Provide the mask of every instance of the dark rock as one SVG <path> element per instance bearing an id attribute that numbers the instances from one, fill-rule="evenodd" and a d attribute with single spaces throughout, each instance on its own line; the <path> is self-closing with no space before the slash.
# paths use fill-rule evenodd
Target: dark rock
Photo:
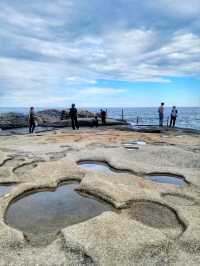
<path id="1" fill-rule="evenodd" d="M 48 109 L 46 110 L 40 111 L 36 113 L 37 118 L 38 117 L 39 123 L 42 127 L 43 123 L 45 124 L 49 123 L 53 124 L 58 123 L 58 126 L 60 126 L 63 124 L 63 126 L 67 126 L 65 121 L 65 123 L 60 123 L 60 121 L 64 121 L 70 119 L 69 114 L 69 109 L 62 110 L 52 109 Z M 79 109 L 78 112 L 78 118 L 90 118 L 94 117 L 95 114 L 86 110 Z"/>
<path id="2" fill-rule="evenodd" d="M 48 126 L 59 127 L 69 126 L 70 124 L 69 109 L 64 110 L 65 116 L 62 121 L 61 119 L 62 115 L 62 111 L 57 109 L 45 109 L 47 110 L 40 111 L 35 113 L 37 120 L 39 126 L 50 127 Z M 27 127 L 28 123 L 28 115 L 26 115 L 19 113 L 9 112 L 11 113 L 4 113 L 0 115 L 0 129 L 4 130 L 7 129 L 19 128 L 23 127 Z M 79 110 L 78 113 L 78 117 L 83 118 L 90 118 L 94 117 L 95 114 L 86 110 Z"/>
<path id="3" fill-rule="evenodd" d="M 27 118 L 28 117 L 24 115 L 19 113 L 10 112 L 10 113 L 1 114 L 0 117 L 0 128 L 4 130 L 5 129 L 17 128 L 22 127 L 26 127 L 28 122 Z"/>
<path id="4" fill-rule="evenodd" d="M 47 109 L 35 113 L 35 116 L 38 123 L 38 126 L 43 127 L 66 127 L 71 126 L 71 120 L 69 116 L 69 109 L 64 110 L 52 109 Z M 9 129 L 27 127 L 28 125 L 28 115 L 26 115 L 18 113 L 6 113 L 0 115 L 0 129 Z M 78 115 L 79 125 L 82 126 L 91 126 L 92 122 L 92 120 L 95 116 L 95 113 L 82 109 L 78 109 Z M 127 124 L 125 122 L 112 119 L 107 119 L 107 121 L 106 126 L 121 125 Z"/>

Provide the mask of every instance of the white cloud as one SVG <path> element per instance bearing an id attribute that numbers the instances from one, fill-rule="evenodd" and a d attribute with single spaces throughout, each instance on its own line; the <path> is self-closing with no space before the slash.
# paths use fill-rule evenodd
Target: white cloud
<path id="1" fill-rule="evenodd" d="M 92 88 L 82 89 L 80 92 L 81 96 L 85 95 L 86 96 L 97 96 L 102 95 L 104 96 L 109 95 L 113 96 L 111 95 L 118 95 L 124 92 L 125 91 L 124 89 L 108 88 L 94 87 L 90 87 Z"/>
<path id="2" fill-rule="evenodd" d="M 31 98 L 36 100 L 43 95 L 54 95 L 56 101 L 69 100 L 74 97 L 90 95 L 119 95 L 122 91 L 112 88 L 103 88 L 95 87 L 99 79 L 130 81 L 163 82 L 170 82 L 170 78 L 182 76 L 200 76 L 200 36 L 196 26 L 193 32 L 193 20 L 197 20 L 200 9 L 200 2 L 196 0 L 187 1 L 183 0 L 161 0 L 136 3 L 137 1 L 127 0 L 126 6 L 122 0 L 105 2 L 105 5 L 100 0 L 90 1 L 81 1 L 77 0 L 71 1 L 55 0 L 57 1 L 33 1 L 30 5 L 22 4 L 16 5 L 11 1 L 1 1 L 0 22 L 2 26 L 0 30 L 0 38 L 5 42 L 0 44 L 0 88 L 7 100 L 20 98 L 27 101 Z M 189 18 L 192 22 L 182 28 L 178 25 Z M 44 100 L 51 102 L 50 96 Z"/>
<path id="3" fill-rule="evenodd" d="M 17 38 L 19 47 L 20 46 L 28 52 L 34 52 L 38 57 L 45 56 L 44 62 L 18 59 L 0 58 L 1 62 L 1 78 L 5 79 L 6 77 L 15 78 L 26 80 L 64 79 L 66 81 L 74 81 L 74 77 L 80 81 L 94 80 L 100 78 L 117 79 L 133 81 L 144 80 L 164 80 L 171 76 L 176 76 L 176 72 L 180 75 L 190 75 L 194 74 L 199 75 L 200 71 L 198 64 L 200 57 L 200 37 L 194 34 L 188 33 L 176 33 L 165 43 L 160 47 L 156 47 L 160 37 L 157 32 L 137 30 L 127 31 L 114 31 L 109 35 L 99 37 L 88 42 L 88 35 L 77 42 L 64 43 L 58 42 L 43 41 L 31 38 Z M 187 70 L 184 70 L 186 63 L 192 69 L 192 73 Z"/>

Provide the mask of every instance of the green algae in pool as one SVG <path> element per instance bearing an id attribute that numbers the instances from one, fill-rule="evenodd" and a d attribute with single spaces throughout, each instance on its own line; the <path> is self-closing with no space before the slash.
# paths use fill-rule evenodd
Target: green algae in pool
<path id="1" fill-rule="evenodd" d="M 81 194 L 77 193 L 74 189 L 78 187 L 79 184 L 75 183 L 67 184 L 60 186 L 54 191 L 37 191 L 32 194 L 27 195 L 17 200 L 11 204 L 6 213 L 5 217 L 6 221 L 9 225 L 22 231 L 28 234 L 48 234 L 57 231 L 70 225 L 76 224 L 84 221 L 94 217 L 104 212 L 112 209 L 111 205 L 99 200 L 96 200 L 92 197 L 86 197 Z"/>
<path id="2" fill-rule="evenodd" d="M 174 185 L 179 187 L 183 186 L 187 184 L 182 177 L 177 176 L 173 175 L 156 174 L 151 174 L 153 175 L 149 175 L 145 176 L 145 179 L 150 180 L 154 182 L 166 184 L 169 184 Z"/>

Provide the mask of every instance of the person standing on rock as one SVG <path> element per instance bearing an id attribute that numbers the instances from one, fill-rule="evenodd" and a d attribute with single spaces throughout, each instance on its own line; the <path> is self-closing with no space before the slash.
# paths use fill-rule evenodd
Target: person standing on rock
<path id="1" fill-rule="evenodd" d="M 91 127 L 98 127 L 99 124 L 98 119 L 98 115 L 95 115 L 94 119 L 92 120 Z"/>
<path id="2" fill-rule="evenodd" d="M 175 127 L 176 120 L 178 112 L 176 108 L 176 106 L 173 106 L 172 108 L 170 122 L 170 127 Z"/>
<path id="3" fill-rule="evenodd" d="M 36 126 L 36 121 L 35 116 L 34 107 L 31 107 L 29 112 L 28 119 L 29 129 L 29 133 L 33 133 Z"/>
<path id="4" fill-rule="evenodd" d="M 75 104 L 72 104 L 71 108 L 70 109 L 69 115 L 71 119 L 72 124 L 72 128 L 73 130 L 78 129 L 79 129 L 79 126 L 77 116 L 77 109 L 75 108 Z"/>
<path id="5" fill-rule="evenodd" d="M 64 120 L 66 117 L 66 111 L 64 110 L 62 110 L 61 115 L 61 120 Z"/>
<path id="6" fill-rule="evenodd" d="M 102 124 L 105 125 L 106 123 L 106 118 L 107 112 L 106 111 L 101 109 L 100 112 Z"/>
<path id="7" fill-rule="evenodd" d="M 158 110 L 159 116 L 159 126 L 163 127 L 161 126 L 163 126 L 164 114 L 164 102 L 162 102 Z"/>

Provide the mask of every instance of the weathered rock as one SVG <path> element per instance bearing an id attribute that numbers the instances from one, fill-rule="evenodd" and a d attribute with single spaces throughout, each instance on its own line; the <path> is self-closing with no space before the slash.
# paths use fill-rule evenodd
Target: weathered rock
<path id="1" fill-rule="evenodd" d="M 108 266 L 121 265 L 126 266 L 131 265 L 135 265 L 142 257 L 146 257 L 146 263 L 151 260 L 151 257 L 155 256 L 159 257 L 163 251 L 167 256 L 167 252 L 170 246 L 170 241 L 158 230 L 154 230 L 139 223 L 117 214 L 109 212 L 106 212 L 98 217 L 94 218 L 89 221 L 76 225 L 70 227 L 62 230 L 66 243 L 67 247 L 72 250 L 78 250 L 92 258 L 92 259 L 96 265 L 110 265 Z"/>
<path id="2" fill-rule="evenodd" d="M 181 134 L 171 131 L 166 134 L 155 134 L 121 131 L 107 128 L 99 129 L 82 129 L 75 131 L 66 128 L 58 131 L 32 135 L 0 136 L 0 183 L 16 182 L 15 186 L 11 188 L 7 194 L 0 198 L 0 265 L 22 266 L 27 265 L 110 265 L 122 266 L 138 265 L 161 265 L 166 266 L 173 265 L 180 266 L 187 265 L 196 266 L 200 264 L 200 163 L 200 155 L 197 151 L 199 144 L 199 135 L 190 133 Z M 5 223 L 5 213 L 10 204 L 25 192 L 41 189 L 55 189 L 61 182 L 67 180 L 78 180 L 80 184 L 77 189 L 93 197 L 105 200 L 113 205 L 112 212 L 105 212 L 101 215 L 82 223 L 67 227 L 56 235 L 56 240 L 42 246 L 37 242 L 29 242 L 30 239 L 24 237 L 23 233 L 13 229 Z M 188 182 L 182 187 L 177 187 L 172 184 L 162 184 L 153 182 L 144 178 L 147 174 L 160 173 L 179 175 Z M 81 169 L 77 162 L 88 160 L 105 162 L 115 169 L 124 170 L 119 172 L 107 173 Z M 123 143 L 134 143 L 139 149 L 126 150 Z M 147 145 L 138 145 L 142 140 Z"/>

